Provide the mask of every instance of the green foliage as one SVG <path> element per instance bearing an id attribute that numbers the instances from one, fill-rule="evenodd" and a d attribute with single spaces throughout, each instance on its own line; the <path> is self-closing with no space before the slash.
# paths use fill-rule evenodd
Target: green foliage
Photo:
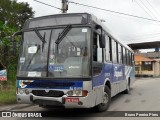
<path id="1" fill-rule="evenodd" d="M 15 0 L 0 0 L 0 17 L 1 15 L 0 20 L 0 39 L 2 43 L 3 41 L 3 44 L 7 45 L 9 44 L 11 39 L 11 35 L 15 32 L 21 29 L 22 29 L 23 26 L 25 21 L 28 19 L 33 17 L 34 13 L 28 3 L 20 2 L 22 3 L 17 3 L 17 1 Z"/>
<path id="2" fill-rule="evenodd" d="M 12 34 L 18 30 L 16 27 L 9 27 L 8 25 L 4 25 L 2 21 L 0 21 L 0 36 L 1 44 L 6 45 L 10 45 L 11 43 L 11 38 Z"/>
<path id="3" fill-rule="evenodd" d="M 24 23 L 26 19 L 32 18 L 34 14 L 34 11 L 33 13 L 31 6 L 30 8 L 28 3 L 20 2 L 22 3 L 17 3 L 17 1 L 15 0 L 0 0 L 0 14 L 1 18 L 0 19 L 3 23 L 4 24 L 8 23 L 7 24 L 8 26 L 12 28 L 15 27 L 19 29 L 19 28 L 21 29 L 22 28 Z"/>
<path id="4" fill-rule="evenodd" d="M 34 15 L 34 13 L 28 3 L 21 2 L 19 3 L 18 4 L 17 0 L 0 0 L 0 64 L 2 64 L 7 68 L 8 72 L 9 78 L 13 78 L 15 79 L 16 68 L 18 59 L 18 53 L 17 55 L 13 55 L 13 43 L 11 40 L 13 34 L 21 29 L 22 29 L 23 26 L 25 21 L 28 19 L 33 17 Z M 19 44 L 19 42 L 17 39 L 17 44 Z M 17 50 L 20 48 L 16 48 Z M 14 77 L 11 77 L 12 76 Z"/>
<path id="5" fill-rule="evenodd" d="M 28 3 L 20 2 L 22 3 L 17 3 L 17 1 L 15 0 L 0 0 L 0 66 L 4 66 L 7 70 L 7 74 L 8 80 L 7 82 L 0 82 L 3 83 L 0 87 L 0 105 L 3 104 L 15 103 L 16 101 L 15 93 L 16 89 L 15 88 L 16 70 L 18 58 L 18 54 L 14 55 L 13 54 L 13 43 L 11 40 L 12 35 L 16 32 L 20 30 L 23 26 L 25 21 L 28 19 L 33 17 L 34 13 Z M 17 38 L 16 42 L 19 43 L 19 41 Z M 18 50 L 19 48 L 17 47 L 16 49 Z M 19 46 L 18 44 L 17 46 Z"/>
<path id="6" fill-rule="evenodd" d="M 14 87 L 10 85 L 10 86 L 7 87 L 7 89 L 1 88 L 0 89 L 0 106 L 6 104 L 11 104 L 16 103 L 16 97 L 15 93 L 16 89 L 14 85 Z"/>

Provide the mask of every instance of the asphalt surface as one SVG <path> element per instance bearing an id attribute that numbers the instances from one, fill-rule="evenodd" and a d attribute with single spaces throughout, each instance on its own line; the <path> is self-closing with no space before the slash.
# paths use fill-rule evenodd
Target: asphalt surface
<path id="1" fill-rule="evenodd" d="M 124 113 L 129 113 L 131 112 L 136 113 L 138 110 L 138 113 L 155 113 L 155 111 L 160 111 L 160 78 L 139 78 L 138 80 L 137 78 L 130 92 L 130 94 L 125 94 L 121 93 L 112 98 L 111 103 L 109 108 L 107 112 L 98 113 L 92 109 L 69 109 L 65 110 L 59 109 L 48 109 L 42 108 L 36 105 L 21 104 L 17 104 L 4 106 L 0 106 L 0 111 L 6 111 L 6 112 L 10 111 L 15 112 L 13 111 L 22 112 L 20 111 L 27 112 L 35 112 L 35 111 L 41 114 L 42 113 L 42 118 L 34 118 L 34 120 L 37 119 L 54 119 L 52 118 L 59 119 L 82 119 L 90 119 L 95 120 L 93 119 L 103 120 L 107 119 L 108 120 L 122 120 L 122 119 L 126 120 L 130 120 L 141 119 L 140 117 L 117 117 L 119 116 L 123 116 Z M 15 118 L 11 118 L 12 120 L 17 119 L 33 119 L 31 118 L 23 118 L 17 117 Z M 154 120 L 159 120 L 160 114 L 160 112 L 157 113 L 159 117 L 154 117 Z M 143 117 L 143 120 L 149 120 L 153 117 Z M 43 116 L 47 116 L 49 117 L 45 118 Z M 121 111 L 125 111 L 126 112 L 121 112 Z M 11 119 L 9 118 L 4 118 L 7 119 Z"/>

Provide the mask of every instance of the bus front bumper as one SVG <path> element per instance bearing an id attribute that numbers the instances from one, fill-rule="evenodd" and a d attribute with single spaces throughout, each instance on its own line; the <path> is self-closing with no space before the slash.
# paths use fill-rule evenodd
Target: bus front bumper
<path id="1" fill-rule="evenodd" d="M 93 93 L 89 93 L 86 97 L 68 97 L 65 95 L 61 97 L 48 97 L 36 96 L 32 94 L 27 95 L 23 94 L 17 94 L 17 102 L 20 103 L 35 104 L 42 106 L 64 106 L 66 108 L 89 108 L 94 106 L 92 102 L 90 101 L 93 101 L 92 94 Z"/>

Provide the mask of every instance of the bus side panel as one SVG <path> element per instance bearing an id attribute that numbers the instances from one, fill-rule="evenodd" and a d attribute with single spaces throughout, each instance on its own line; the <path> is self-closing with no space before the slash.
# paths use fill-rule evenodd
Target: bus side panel
<path id="1" fill-rule="evenodd" d="M 113 75 L 112 73 L 113 78 L 113 82 L 111 84 L 111 95 L 113 96 L 126 89 L 126 81 L 125 70 L 125 66 L 122 64 L 113 64 Z"/>
<path id="2" fill-rule="evenodd" d="M 112 83 L 124 80 L 126 79 L 125 73 L 125 69 L 124 65 L 113 64 L 111 63 L 106 63 L 105 65 L 104 63 L 102 70 L 100 74 L 93 77 L 93 87 L 96 87 L 104 85 L 106 83 L 104 83 L 107 77 L 109 79 L 110 83 Z"/>
<path id="3" fill-rule="evenodd" d="M 110 82 L 114 82 L 112 80 L 114 79 L 112 78 L 113 76 L 112 77 L 113 71 L 113 67 L 112 63 L 108 63 L 103 65 L 101 73 L 99 75 L 95 75 L 93 78 L 93 87 L 97 87 L 105 85 L 104 84 L 104 82 L 106 78 L 109 78 Z"/>
<path id="4" fill-rule="evenodd" d="M 94 76 L 92 81 L 93 81 L 92 85 L 93 87 L 93 91 L 95 91 L 95 97 L 96 95 L 95 100 L 95 105 L 99 105 L 97 104 L 102 103 L 103 99 L 104 84 L 104 83 L 106 79 L 113 80 L 112 78 L 112 74 L 113 70 L 112 63 L 107 63 L 109 64 L 104 64 L 102 68 L 102 70 L 100 74 Z"/>
<path id="5" fill-rule="evenodd" d="M 123 90 L 125 90 L 126 86 L 125 69 L 124 65 L 121 65 L 109 63 L 105 63 L 103 66 L 101 73 L 101 74 L 98 75 L 93 77 L 93 87 L 95 91 L 98 91 L 96 92 L 97 100 L 96 98 L 97 102 L 95 103 L 100 103 L 102 101 L 102 97 L 103 93 L 106 80 L 109 80 L 111 84 L 111 96 L 113 96 L 122 91 Z"/>

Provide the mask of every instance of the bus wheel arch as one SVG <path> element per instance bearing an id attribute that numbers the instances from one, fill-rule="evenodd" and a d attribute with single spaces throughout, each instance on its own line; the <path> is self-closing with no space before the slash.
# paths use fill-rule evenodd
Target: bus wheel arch
<path id="1" fill-rule="evenodd" d="M 111 100 L 111 86 L 109 81 L 106 81 L 104 88 L 103 100 L 104 101 L 93 108 L 98 112 L 105 112 L 109 107 Z"/>
<path id="2" fill-rule="evenodd" d="M 130 87 L 131 83 L 129 82 L 131 82 L 130 77 L 128 77 L 126 86 L 126 90 L 124 90 L 125 95 L 126 94 L 129 94 L 130 92 Z"/>
<path id="3" fill-rule="evenodd" d="M 105 86 L 109 86 L 108 87 L 111 91 L 111 85 L 108 79 L 105 83 Z"/>

